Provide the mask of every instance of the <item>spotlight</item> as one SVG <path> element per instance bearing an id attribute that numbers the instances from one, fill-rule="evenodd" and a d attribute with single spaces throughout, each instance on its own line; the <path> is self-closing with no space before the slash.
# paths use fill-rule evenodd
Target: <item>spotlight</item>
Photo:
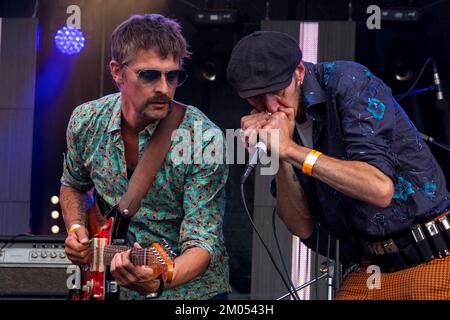
<path id="1" fill-rule="evenodd" d="M 213 82 L 216 80 L 217 76 L 217 67 L 214 61 L 210 60 L 207 60 L 200 69 L 200 78 L 203 80 L 210 81 L 208 82 Z"/>
<path id="2" fill-rule="evenodd" d="M 58 219 L 60 215 L 59 211 L 55 210 L 51 212 L 51 217 L 56 220 L 57 219 Z"/>
<path id="3" fill-rule="evenodd" d="M 59 203 L 59 197 L 55 195 L 53 196 L 52 196 L 50 200 L 52 204 L 56 205 L 57 204 Z"/>
<path id="4" fill-rule="evenodd" d="M 394 70 L 395 80 L 403 82 L 412 80 L 413 76 L 413 71 L 407 61 L 400 61 L 395 65 Z"/>
<path id="5" fill-rule="evenodd" d="M 55 43 L 58 49 L 64 54 L 68 55 L 72 55 L 77 54 L 83 50 L 84 46 L 85 39 L 83 33 L 78 29 L 74 27 L 68 27 L 66 26 L 57 31 L 55 38 Z"/>
<path id="6" fill-rule="evenodd" d="M 60 231 L 60 230 L 59 226 L 55 225 L 54 224 L 51 228 L 51 232 L 54 234 L 58 234 Z"/>
<path id="7" fill-rule="evenodd" d="M 214 83 L 224 81 L 226 78 L 226 66 L 224 62 L 228 60 L 225 54 L 219 53 L 211 53 L 205 56 L 201 56 L 194 62 L 195 74 L 197 79 L 204 82 Z"/>

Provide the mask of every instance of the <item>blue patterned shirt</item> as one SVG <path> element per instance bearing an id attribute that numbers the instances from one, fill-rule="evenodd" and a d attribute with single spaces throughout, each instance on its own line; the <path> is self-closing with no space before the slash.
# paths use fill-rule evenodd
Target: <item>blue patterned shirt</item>
<path id="1" fill-rule="evenodd" d="M 390 235 L 407 230 L 415 222 L 419 222 L 444 211 L 450 207 L 450 196 L 447 190 L 443 173 L 434 157 L 405 112 L 392 96 L 391 90 L 365 67 L 357 63 L 345 61 L 314 64 L 305 63 L 306 73 L 302 89 L 307 119 L 313 120 L 313 148 L 325 154 L 338 159 L 365 162 L 377 168 L 393 180 L 395 190 L 391 204 L 383 209 L 347 196 L 316 179 L 304 175 L 296 169 L 297 176 L 304 189 L 314 216 L 327 231 L 340 238 L 355 237 L 368 239 Z M 295 137 L 297 143 L 302 144 L 297 133 Z"/>

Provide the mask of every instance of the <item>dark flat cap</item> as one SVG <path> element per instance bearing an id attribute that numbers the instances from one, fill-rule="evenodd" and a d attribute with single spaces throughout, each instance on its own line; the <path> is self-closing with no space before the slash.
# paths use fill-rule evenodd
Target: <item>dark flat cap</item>
<path id="1" fill-rule="evenodd" d="M 302 53 L 296 40 L 285 33 L 269 31 L 257 31 L 241 39 L 233 49 L 227 70 L 227 77 L 229 82 L 237 91 L 241 98 L 247 98 L 279 90 L 287 87 L 291 83 L 293 74 L 295 69 L 302 59 Z"/>

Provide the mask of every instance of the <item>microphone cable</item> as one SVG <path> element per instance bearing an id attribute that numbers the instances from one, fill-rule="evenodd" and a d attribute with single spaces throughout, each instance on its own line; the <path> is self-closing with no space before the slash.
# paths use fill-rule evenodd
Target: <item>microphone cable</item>
<path id="1" fill-rule="evenodd" d="M 299 300 L 298 296 L 295 292 L 295 288 L 292 290 L 283 275 L 281 271 L 276 263 L 274 258 L 269 249 L 267 245 L 263 239 L 254 223 L 247 206 L 246 199 L 244 191 L 244 185 L 242 182 L 240 185 L 241 197 L 246 213 L 251 224 L 262 244 L 268 254 L 270 259 L 276 270 L 283 282 L 287 290 L 294 300 Z"/>
<path id="2" fill-rule="evenodd" d="M 17 238 L 24 236 L 30 237 L 34 237 L 35 236 L 34 234 L 26 233 L 21 233 L 12 236 L 8 238 L 5 242 L 0 248 L 0 256 L 1 254 L 3 249 L 5 249 L 8 245 L 13 243 Z"/>
<path id="3" fill-rule="evenodd" d="M 407 92 L 403 94 L 399 97 L 397 98 L 396 96 L 396 99 L 398 102 L 410 94 L 411 92 L 416 86 L 418 82 L 422 76 L 425 69 L 428 64 L 432 61 L 434 61 L 433 58 L 429 57 L 424 64 L 421 69 L 416 79 Z"/>
<path id="4" fill-rule="evenodd" d="M 297 300 L 301 300 L 299 296 L 295 286 L 293 283 L 290 275 L 287 268 L 286 263 L 282 254 L 281 246 L 280 245 L 277 234 L 276 225 L 275 213 L 276 211 L 276 205 L 273 209 L 272 214 L 272 228 L 273 234 L 277 247 L 285 274 L 287 279 L 288 279 L 292 289 L 294 293 L 297 298 Z"/>

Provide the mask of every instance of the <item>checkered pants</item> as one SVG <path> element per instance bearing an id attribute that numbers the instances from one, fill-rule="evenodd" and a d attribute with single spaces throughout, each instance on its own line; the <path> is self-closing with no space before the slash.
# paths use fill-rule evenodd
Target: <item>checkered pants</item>
<path id="1" fill-rule="evenodd" d="M 338 293 L 336 299 L 339 300 L 450 300 L 450 255 L 442 259 L 435 259 L 427 263 L 423 263 L 415 267 L 406 269 L 392 273 L 380 273 L 377 279 L 371 268 L 367 274 L 368 264 L 362 264 L 359 272 L 354 271 L 349 273 Z"/>

